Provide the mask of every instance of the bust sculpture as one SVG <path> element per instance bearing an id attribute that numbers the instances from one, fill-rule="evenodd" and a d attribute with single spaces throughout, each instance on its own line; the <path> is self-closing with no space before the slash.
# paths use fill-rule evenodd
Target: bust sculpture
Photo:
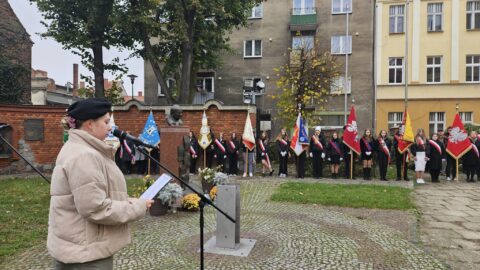
<path id="1" fill-rule="evenodd" d="M 170 114 L 166 117 L 167 124 L 170 126 L 181 126 L 183 125 L 182 116 L 182 112 L 183 114 L 181 107 L 178 105 L 176 104 L 172 106 L 170 110 Z"/>

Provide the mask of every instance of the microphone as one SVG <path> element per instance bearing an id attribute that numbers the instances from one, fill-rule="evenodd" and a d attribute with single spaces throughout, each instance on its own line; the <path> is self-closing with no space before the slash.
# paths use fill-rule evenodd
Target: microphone
<path id="1" fill-rule="evenodd" d="M 138 146 L 138 145 L 143 146 L 149 148 L 156 148 L 155 146 L 145 143 L 139 139 L 125 132 L 118 129 L 114 129 L 112 133 L 113 133 L 113 135 L 121 139 L 123 139 L 129 141 Z"/>
<path id="2" fill-rule="evenodd" d="M 6 127 L 9 127 L 11 125 L 7 124 L 1 124 L 0 127 L 0 129 L 2 129 Z"/>

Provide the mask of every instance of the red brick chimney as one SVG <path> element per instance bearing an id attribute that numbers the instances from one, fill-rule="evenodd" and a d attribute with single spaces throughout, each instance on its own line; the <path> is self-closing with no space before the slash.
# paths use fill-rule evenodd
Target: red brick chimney
<path id="1" fill-rule="evenodd" d="M 73 90 L 72 92 L 73 96 L 77 96 L 78 95 L 77 92 L 79 88 L 78 82 L 79 78 L 78 69 L 78 64 L 73 64 Z"/>

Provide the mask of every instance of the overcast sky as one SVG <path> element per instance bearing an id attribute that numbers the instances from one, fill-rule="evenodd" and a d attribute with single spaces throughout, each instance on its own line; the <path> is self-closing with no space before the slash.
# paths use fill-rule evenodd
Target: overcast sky
<path id="1" fill-rule="evenodd" d="M 34 44 L 32 50 L 32 68 L 47 71 L 49 77 L 55 80 L 56 84 L 60 85 L 64 85 L 68 82 L 73 82 L 73 64 L 77 62 L 80 66 L 79 70 L 81 74 L 93 77 L 93 73 L 89 71 L 80 64 L 80 57 L 62 49 L 62 45 L 51 39 L 43 39 L 37 34 L 45 32 L 45 28 L 40 22 L 43 18 L 35 5 L 31 5 L 28 0 L 8 0 L 17 16 L 30 35 Z M 132 73 L 139 76 L 135 81 L 134 87 L 135 91 L 143 90 L 144 86 L 144 75 L 143 60 L 139 58 L 135 58 L 124 62 L 129 69 L 128 74 Z M 120 57 L 121 61 L 129 56 L 129 52 L 120 52 L 117 50 L 104 50 L 104 63 L 116 57 Z M 124 77 L 124 83 L 127 93 L 131 94 L 131 85 L 129 77 Z M 105 78 L 115 79 L 110 73 L 104 73 Z"/>

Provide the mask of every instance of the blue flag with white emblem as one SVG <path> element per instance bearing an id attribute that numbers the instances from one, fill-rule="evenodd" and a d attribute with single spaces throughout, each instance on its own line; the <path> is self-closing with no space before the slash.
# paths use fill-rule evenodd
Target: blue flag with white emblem
<path id="1" fill-rule="evenodd" d="M 156 146 L 160 143 L 160 135 L 156 124 L 153 116 L 152 112 L 150 112 L 145 125 L 142 133 L 139 137 L 140 140 L 148 144 L 150 144 Z"/>

